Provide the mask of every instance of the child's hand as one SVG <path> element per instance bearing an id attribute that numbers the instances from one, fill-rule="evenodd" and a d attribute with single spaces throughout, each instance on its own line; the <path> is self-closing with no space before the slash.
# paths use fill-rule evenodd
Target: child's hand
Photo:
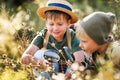
<path id="1" fill-rule="evenodd" d="M 47 69 L 48 67 L 52 67 L 52 63 L 45 60 L 36 60 L 38 61 L 34 60 L 37 62 L 35 66 L 36 67 L 42 69 Z"/>
<path id="2" fill-rule="evenodd" d="M 32 64 L 32 68 L 33 67 L 37 69 L 37 68 L 40 69 L 46 69 L 44 70 L 48 71 L 52 70 L 53 65 L 52 62 L 50 62 L 46 60 L 40 60 L 32 56 L 29 56 L 30 60 L 31 65 L 30 63 L 31 66 Z"/>

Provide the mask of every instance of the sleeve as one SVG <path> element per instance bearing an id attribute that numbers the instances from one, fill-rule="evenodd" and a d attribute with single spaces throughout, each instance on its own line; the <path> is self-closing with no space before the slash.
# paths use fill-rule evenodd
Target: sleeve
<path id="1" fill-rule="evenodd" d="M 47 31 L 45 28 L 44 30 L 40 31 L 40 33 L 33 39 L 32 44 L 33 44 L 40 48 L 40 50 L 43 46 L 44 36 Z"/>
<path id="2" fill-rule="evenodd" d="M 79 46 L 80 41 L 79 40 L 76 36 L 75 32 L 73 31 L 71 31 L 72 40 L 71 38 L 71 40 L 72 52 L 73 53 L 77 51 L 82 50 Z"/>

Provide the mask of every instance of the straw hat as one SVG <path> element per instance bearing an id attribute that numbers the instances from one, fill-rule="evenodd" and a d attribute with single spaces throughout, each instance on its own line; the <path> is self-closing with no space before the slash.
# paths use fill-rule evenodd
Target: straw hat
<path id="1" fill-rule="evenodd" d="M 72 12 L 72 5 L 65 0 L 50 0 L 47 2 L 47 6 L 40 8 L 38 8 L 37 13 L 38 15 L 44 19 L 46 18 L 45 12 L 49 10 L 56 10 L 64 12 L 71 16 L 71 20 L 72 18 L 71 23 L 76 23 L 74 22 L 78 21 L 78 18 L 76 14 Z"/>

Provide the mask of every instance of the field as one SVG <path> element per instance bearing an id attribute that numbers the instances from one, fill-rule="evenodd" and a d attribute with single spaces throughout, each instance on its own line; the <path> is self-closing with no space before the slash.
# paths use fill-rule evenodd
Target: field
<path id="1" fill-rule="evenodd" d="M 17 6 L 17 7 L 15 6 L 10 8 L 6 5 L 10 2 L 8 1 L 8 3 L 7 2 L 6 3 L 3 1 L 3 4 L 0 5 L 0 80 L 35 80 L 34 76 L 33 76 L 33 73 L 32 73 L 32 67 L 30 65 L 26 66 L 26 65 L 21 64 L 20 59 L 23 53 L 30 43 L 35 36 L 35 35 L 37 35 L 39 30 L 40 31 L 41 29 L 43 29 L 44 21 L 40 19 L 39 19 L 39 17 L 36 15 L 36 9 L 37 9 L 38 5 L 39 2 L 42 0 L 38 1 L 36 0 L 36 2 L 31 2 L 29 6 L 28 3 L 25 3 L 20 6 Z M 99 73 L 94 76 L 91 76 L 91 75 L 85 75 L 85 76 L 82 76 L 81 73 L 82 73 L 82 71 L 78 70 L 75 72 L 75 74 L 73 75 L 73 78 L 76 78 L 74 80 L 119 80 L 120 79 L 120 72 L 117 72 L 117 74 L 114 74 L 114 71 L 113 71 L 113 64 L 109 62 L 106 62 L 106 65 L 104 65 L 104 67 L 102 69 L 99 70 Z M 120 38 L 119 34 L 120 35 L 120 10 L 117 7 L 120 7 L 119 3 L 120 3 L 119 0 L 116 0 L 114 1 L 114 0 L 110 0 L 112 2 L 111 4 L 112 4 L 112 6 L 115 6 L 113 7 L 110 10 L 116 14 L 117 17 L 116 17 L 116 22 L 118 27 L 114 30 L 113 35 L 115 37 L 115 40 L 118 40 L 119 41 Z M 83 9 L 83 11 L 86 9 L 83 9 L 84 6 L 82 5 L 82 6 L 78 6 L 77 2 L 78 0 L 77 0 L 74 2 L 75 4 L 74 5 L 77 9 L 75 9 L 76 13 L 79 15 L 81 15 L 81 16 L 79 16 L 79 18 L 82 18 L 91 12 L 95 11 L 95 9 L 91 8 L 90 6 L 87 6 L 86 10 L 87 9 L 85 12 L 80 11 Z M 96 8 L 97 10 L 102 10 L 105 11 L 104 9 L 98 9 L 98 8 Z M 79 10 L 78 8 L 81 7 L 81 10 Z M 100 4 L 98 4 L 102 6 L 102 3 Z M 33 8 L 31 8 L 31 5 L 33 6 Z M 116 8 L 115 5 L 118 5 Z M 75 4 L 77 5 L 76 7 Z M 13 2 L 14 0 L 12 0 Z M 103 2 L 102 0 L 101 2 Z M 118 1 L 117 3 L 116 1 Z M 108 9 L 106 11 L 108 11 Z M 86 11 L 88 11 L 87 13 Z M 40 28 L 39 26 L 41 26 Z M 98 1 L 99 2 L 99 0 Z"/>

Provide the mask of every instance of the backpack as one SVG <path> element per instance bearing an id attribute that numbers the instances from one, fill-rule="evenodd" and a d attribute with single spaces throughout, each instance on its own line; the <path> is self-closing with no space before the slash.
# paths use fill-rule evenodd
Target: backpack
<path id="1" fill-rule="evenodd" d="M 72 49 L 71 44 L 71 35 L 72 29 L 67 29 L 67 33 L 66 31 L 67 36 L 67 40 L 68 48 L 71 50 Z M 48 32 L 46 32 L 43 43 L 43 49 L 46 49 L 47 47 L 48 42 L 49 38 L 49 36 Z"/>

